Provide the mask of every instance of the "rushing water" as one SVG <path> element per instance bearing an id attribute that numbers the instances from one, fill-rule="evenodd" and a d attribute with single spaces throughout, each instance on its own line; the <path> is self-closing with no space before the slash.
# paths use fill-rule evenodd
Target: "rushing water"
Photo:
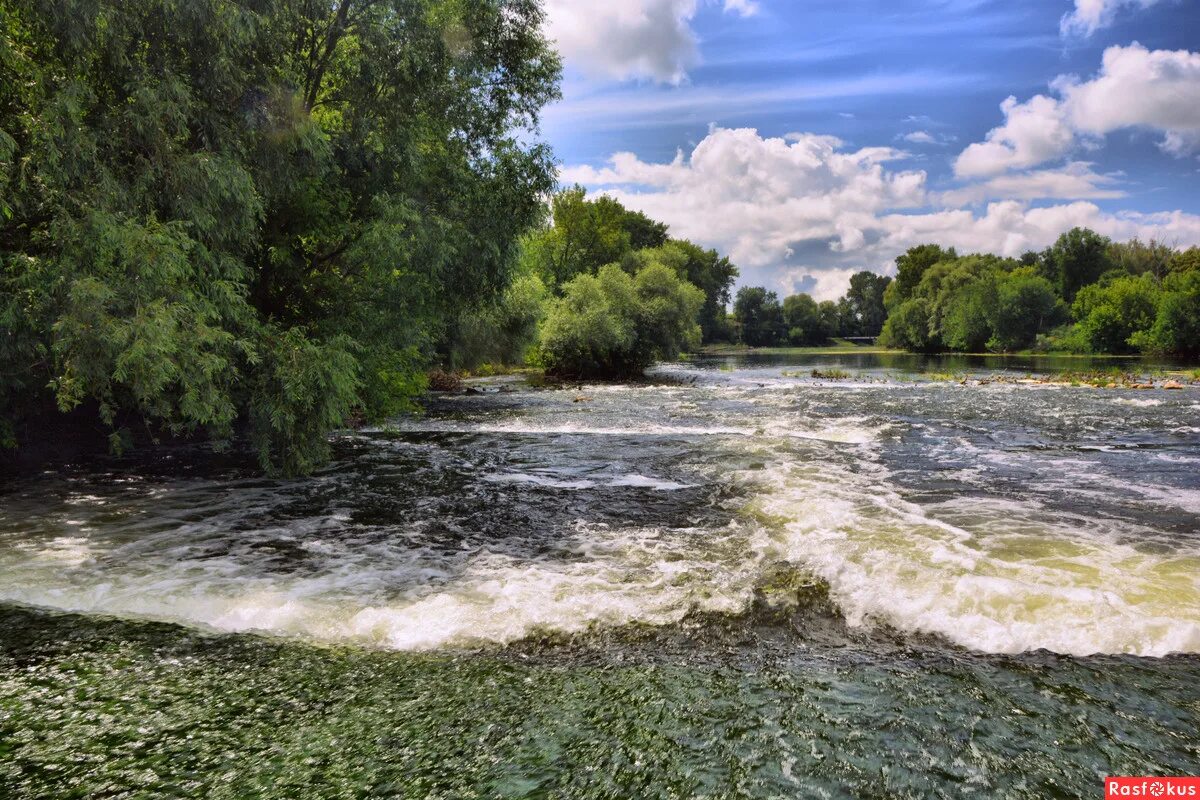
<path id="1" fill-rule="evenodd" d="M 423 415 L 339 438 L 334 463 L 307 481 L 264 480 L 237 454 L 218 459 L 178 450 L 138 462 L 48 473 L 14 482 L 0 498 L 0 781 L 20 797 L 136 793 L 220 796 L 881 796 L 1099 796 L 1103 774 L 1200 773 L 1200 390 L 1120 390 L 930 381 L 905 371 L 925 364 L 863 356 L 821 366 L 849 366 L 853 380 L 816 380 L 804 358 L 719 358 L 662 367 L 646 383 L 542 390 L 495 381 L 483 393 L 441 398 Z M 934 367 L 986 371 L 997 365 L 962 360 Z"/>

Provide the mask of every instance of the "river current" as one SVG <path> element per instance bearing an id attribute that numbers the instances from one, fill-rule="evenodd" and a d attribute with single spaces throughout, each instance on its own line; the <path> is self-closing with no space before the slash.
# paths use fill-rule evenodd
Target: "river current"
<path id="1" fill-rule="evenodd" d="M 262 479 L 244 455 L 211 456 L 185 449 L 22 477 L 5 485 L 0 502 L 0 779 L 22 796 L 144 792 L 185 796 L 765 796 L 1099 796 L 1104 774 L 1200 773 L 1200 386 L 1170 392 L 930 379 L 923 370 L 1024 373 L 1039 364 L 862 357 L 715 356 L 658 368 L 642 383 L 540 389 L 502 378 L 430 402 L 425 413 L 337 437 L 334 462 L 304 481 Z M 812 368 L 848 370 L 849 378 L 813 377 Z"/>

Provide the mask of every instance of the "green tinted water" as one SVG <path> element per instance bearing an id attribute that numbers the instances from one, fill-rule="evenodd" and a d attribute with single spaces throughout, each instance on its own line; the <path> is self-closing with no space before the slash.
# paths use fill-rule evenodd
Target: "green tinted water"
<path id="1" fill-rule="evenodd" d="M 896 365 L 857 358 L 832 362 L 874 380 L 830 382 L 805 377 L 816 359 L 719 360 L 665 368 L 648 384 L 446 397 L 422 417 L 341 438 L 330 467 L 307 481 L 265 481 L 239 455 L 218 459 L 183 450 L 26 476 L 0 493 L 0 797 L 35 797 L 1098 797 L 1106 774 L 1200 774 L 1200 393 L 929 383 L 895 376 Z"/>

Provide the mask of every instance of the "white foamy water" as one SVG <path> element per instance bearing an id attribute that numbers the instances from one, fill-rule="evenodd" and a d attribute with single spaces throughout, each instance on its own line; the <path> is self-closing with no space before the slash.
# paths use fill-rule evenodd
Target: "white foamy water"
<path id="1" fill-rule="evenodd" d="M 789 559 L 804 565 L 829 583 L 834 598 L 851 624 L 885 623 L 899 629 L 936 634 L 975 650 L 1010 653 L 1041 649 L 1070 654 L 1123 653 L 1151 656 L 1200 651 L 1200 551 L 1194 547 L 1148 553 L 1118 539 L 1129 529 L 1113 524 L 1080 531 L 1077 520 L 1050 517 L 1040 503 L 967 498 L 921 506 L 907 501 L 890 487 L 885 468 L 862 463 L 857 470 L 831 470 L 826 466 L 780 463 L 767 473 L 748 476 L 762 487 L 758 508 L 781 520 L 779 542 Z"/>
<path id="2" fill-rule="evenodd" d="M 863 383 L 854 390 L 762 375 L 738 379 L 689 370 L 689 385 L 587 387 L 585 403 L 572 392 L 532 392 L 522 396 L 455 398 L 454 413 L 399 421 L 393 429 L 350 436 L 354 455 L 311 481 L 277 482 L 241 478 L 117 485 L 102 477 L 66 492 L 34 484 L 19 503 L 0 508 L 0 599 L 53 608 L 165 620 L 225 631 L 255 631 L 400 649 L 506 644 L 538 633 L 574 633 L 594 626 L 671 625 L 696 612 L 745 613 L 765 575 L 781 560 L 824 580 L 847 623 L 938 635 L 959 645 L 989 652 L 1127 653 L 1150 656 L 1200 651 L 1200 486 L 1191 467 L 1200 451 L 1187 403 L 1114 402 L 1105 395 L 1044 386 Z"/>
<path id="3" fill-rule="evenodd" d="M 735 613 L 747 608 L 768 542 L 763 530 L 737 523 L 721 530 L 644 528 L 618 529 L 578 523 L 558 551 L 535 558 L 481 550 L 456 559 L 429 552 L 411 554 L 380 546 L 360 552 L 312 539 L 306 549 L 333 557 L 327 567 L 307 576 L 255 576 L 242 558 L 230 557 L 203 559 L 185 554 L 187 543 L 162 537 L 171 557 L 126 564 L 120 548 L 106 552 L 74 541 L 55 540 L 0 557 L 0 599 L 71 611 L 114 614 L 199 625 L 220 631 L 280 633 L 331 642 L 348 641 L 406 650 L 507 643 L 540 632 L 573 634 L 595 625 L 670 624 L 693 612 Z"/>

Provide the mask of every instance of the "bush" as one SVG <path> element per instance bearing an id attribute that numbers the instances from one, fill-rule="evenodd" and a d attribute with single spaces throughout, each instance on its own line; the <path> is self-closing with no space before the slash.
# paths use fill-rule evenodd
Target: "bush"
<path id="1" fill-rule="evenodd" d="M 542 329 L 537 359 L 548 373 L 564 377 L 613 379 L 638 375 L 657 359 L 677 357 L 683 350 L 697 347 L 700 342 L 700 330 L 696 320 L 704 300 L 703 292 L 679 278 L 671 268 L 661 263 L 650 263 L 632 277 L 615 264 L 604 266 L 596 275 L 582 274 L 563 285 L 563 297 L 552 302 Z"/>

